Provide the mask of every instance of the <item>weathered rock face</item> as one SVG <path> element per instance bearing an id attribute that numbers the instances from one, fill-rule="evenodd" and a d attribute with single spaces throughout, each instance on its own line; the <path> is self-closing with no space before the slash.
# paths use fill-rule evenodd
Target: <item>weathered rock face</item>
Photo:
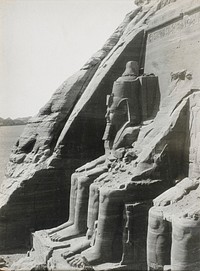
<path id="1" fill-rule="evenodd" d="M 199 179 L 199 134 L 200 93 L 197 91 L 189 96 L 189 111 L 188 124 L 189 132 L 187 141 L 189 148 L 187 152 L 188 159 L 187 164 L 189 164 L 187 167 L 188 172 L 187 177 L 180 181 L 180 179 L 177 180 L 178 184 L 157 197 L 154 201 L 154 206 L 150 209 L 149 216 L 148 236 L 147 240 L 148 246 L 147 252 L 148 261 L 148 265 L 151 270 L 157 270 L 161 269 L 172 270 L 199 270 L 200 266 L 199 244 L 200 236 L 200 222 Z"/>
<path id="2" fill-rule="evenodd" d="M 1 241 L 0 248 L 4 250 L 13 247 L 20 246 L 26 243 L 22 240 L 29 240 L 29 235 L 31 230 L 38 229 L 55 225 L 65 220 L 68 215 L 68 199 L 70 187 L 70 176 L 76 168 L 87 161 L 95 158 L 103 152 L 102 136 L 105 124 L 105 103 L 106 95 L 111 92 L 113 81 L 122 73 L 125 63 L 131 59 L 139 61 L 141 54 L 144 35 L 143 27 L 130 29 L 128 26 L 138 25 L 146 12 L 139 8 L 136 11 L 130 12 L 122 23 L 108 40 L 101 50 L 96 53 L 84 66 L 81 70 L 64 82 L 62 86 L 58 89 L 47 104 L 40 110 L 39 114 L 30 121 L 13 150 L 8 167 L 7 174 L 7 178 L 3 183 L 1 190 L 0 210 L 1 224 L 0 237 Z M 28 216 L 28 218 L 25 210 L 29 208 L 33 210 Z M 80 112 L 79 117 L 75 117 L 77 113 L 77 107 Z M 55 211 L 55 216 L 52 216 L 52 210 L 59 210 L 63 211 Z M 10 236 L 12 242 L 8 241 L 6 236 Z M 65 124 L 67 120 L 70 125 L 70 130 L 68 123 L 66 129 Z M 15 213 L 15 220 L 13 220 L 13 210 Z M 8 223 L 12 231 L 8 230 Z M 78 100 L 80 105 L 75 106 Z M 43 207 L 40 205 L 43 200 Z M 128 29 L 130 33 L 125 33 Z M 18 201 L 18 206 L 14 203 Z M 26 191 L 29 191 L 28 196 Z"/>
<path id="3" fill-rule="evenodd" d="M 140 79 L 131 72 L 132 76 L 126 76 L 127 72 L 113 84 L 113 91 L 108 100 L 107 117 L 107 124 L 104 136 L 105 144 L 105 155 L 94 161 L 76 170 L 71 179 L 70 206 L 69 220 L 63 224 L 47 231 L 40 231 L 33 234 L 33 250 L 28 260 L 34 265 L 39 264 L 47 264 L 48 270 L 68 270 L 72 268 L 96 268 L 101 270 L 124 267 L 133 270 L 146 270 L 146 249 L 147 213 L 152 199 L 174 183 L 176 179 L 187 175 L 189 171 L 185 168 L 190 147 L 187 143 L 189 131 L 188 123 L 189 119 L 189 99 L 196 95 L 192 93 L 193 80 L 186 78 L 186 72 L 180 72 L 175 80 L 173 79 L 169 87 L 172 91 L 170 96 L 164 99 L 159 111 L 153 120 L 140 122 L 143 117 L 143 108 L 137 106 L 131 113 L 130 108 L 132 99 L 137 100 L 136 93 L 140 98 L 143 88 L 139 86 L 138 81 L 148 83 L 143 75 Z M 152 81 L 158 82 L 156 76 L 151 76 L 151 86 L 157 86 Z M 126 113 L 131 114 L 125 123 L 121 122 Z M 113 139 L 113 126 L 118 128 Z M 115 141 L 121 142 L 120 147 L 116 147 Z M 109 265 L 98 266 L 105 262 L 109 262 Z M 154 88 L 152 87 L 152 94 L 154 97 Z M 124 109 L 123 104 L 127 105 Z"/>
<path id="4" fill-rule="evenodd" d="M 11 247 L 26 245 L 31 230 L 52 226 L 64 221 L 68 215 L 68 198 L 70 187 L 69 177 L 75 169 L 83 163 L 96 157 L 103 152 L 102 135 L 105 123 L 104 115 L 105 113 L 105 97 L 111 90 L 112 84 L 109 78 L 111 75 L 105 72 L 102 78 L 102 84 L 97 92 L 96 87 L 92 91 L 97 96 L 86 107 L 87 111 L 80 118 L 73 122 L 73 126 L 68 133 L 67 144 L 60 144 L 57 150 L 55 148 L 66 121 L 70 116 L 75 105 L 87 87 L 92 78 L 96 76 L 96 72 L 101 62 L 118 42 L 130 22 L 137 18 L 137 15 L 140 10 L 139 8 L 128 14 L 124 21 L 116 30 L 101 49 L 84 65 L 82 69 L 63 83 L 54 94 L 51 99 L 40 111 L 37 116 L 31 119 L 13 150 L 9 161 L 7 172 L 7 178 L 3 183 L 1 190 L 1 209 L 0 214 L 1 218 L 0 237 L 2 241 L 0 245 L 0 249 L 7 249 Z M 135 57 L 138 61 L 140 53 L 140 48 L 143 38 L 143 33 L 139 30 L 136 44 L 127 42 L 127 49 L 119 53 L 122 60 L 124 55 L 128 60 L 131 53 L 131 48 L 137 47 Z M 117 69 L 118 65 L 113 63 L 110 67 L 113 78 L 116 78 L 122 68 Z M 84 98 L 81 98 L 83 104 L 85 104 Z M 53 211 L 56 215 L 51 217 Z M 15 215 L 13 219 L 13 211 Z"/>
<path id="5" fill-rule="evenodd" d="M 147 251 L 148 265 L 151 270 L 159 270 L 164 268 L 164 270 L 199 270 L 200 264 L 199 248 L 200 232 L 200 216 L 199 185 L 199 180 L 195 179 L 185 178 L 174 187 L 173 187 L 159 196 L 154 201 L 154 206 L 150 209 L 149 216 L 149 220 L 147 244 Z"/>
<path id="6" fill-rule="evenodd" d="M 136 11 L 130 13 L 121 25 L 97 54 L 89 60 L 79 72 L 70 78 L 59 88 L 50 101 L 28 125 L 13 150 L 8 168 L 7 179 L 3 182 L 0 215 L 0 229 L 1 249 L 27 245 L 28 237 L 31 231 L 59 226 L 45 231 L 36 231 L 33 235 L 33 250 L 26 266 L 45 265 L 50 270 L 64 270 L 93 267 L 101 270 L 124 267 L 133 270 L 146 270 L 146 250 L 147 214 L 152 199 L 174 184 L 176 179 L 199 178 L 199 155 L 196 147 L 199 136 L 198 114 L 199 110 L 199 68 L 198 56 L 200 51 L 199 34 L 199 1 L 179 0 L 153 0 L 151 1 L 137 1 L 140 6 Z M 163 225 L 163 239 L 158 245 L 150 234 L 149 244 L 153 244 L 148 253 L 148 263 L 150 268 L 159 268 L 169 264 L 170 247 L 168 233 Z M 172 261 L 173 271 L 183 267 L 181 261 L 187 262 L 186 268 L 197 258 L 186 260 L 180 252 L 181 248 L 175 240 L 171 252 L 181 256 L 178 260 L 175 256 Z M 178 204 L 176 208 L 161 209 L 167 213 L 170 209 L 170 217 L 180 209 Z M 196 227 L 195 238 L 199 233 L 199 224 L 192 224 L 186 227 Z M 180 221 L 173 224 L 179 234 Z M 135 61 L 124 71 L 125 65 L 130 60 Z M 155 256 L 157 246 L 162 256 Z M 197 185 L 195 180 L 190 187 L 196 189 Z M 111 94 L 105 106 L 107 94 Z M 166 192 L 164 199 L 169 197 L 170 193 Z M 166 221 L 159 218 L 162 223 L 168 225 Z M 104 144 L 102 138 L 105 127 Z M 104 117 L 107 107 L 106 122 Z M 187 241 L 182 247 L 187 248 Z M 73 173 L 80 165 L 84 165 Z"/>

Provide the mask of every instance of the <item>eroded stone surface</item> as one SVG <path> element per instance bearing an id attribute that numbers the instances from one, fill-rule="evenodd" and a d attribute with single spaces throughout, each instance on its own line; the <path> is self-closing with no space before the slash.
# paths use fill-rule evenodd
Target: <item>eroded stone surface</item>
<path id="1" fill-rule="evenodd" d="M 59 87 L 50 100 L 40 111 L 37 116 L 31 119 L 13 150 L 10 159 L 7 170 L 7 178 L 3 183 L 1 190 L 1 222 L 2 224 L 0 233 L 2 241 L 0 247 L 3 249 L 16 246 L 26 245 L 25 239 L 29 239 L 30 230 L 56 225 L 67 217 L 68 196 L 70 188 L 70 182 L 66 182 L 66 176 L 70 176 L 74 169 L 89 159 L 94 158 L 103 151 L 103 146 L 101 142 L 101 129 L 103 132 L 104 118 L 101 107 L 105 102 L 105 95 L 111 91 L 108 84 L 105 94 L 99 96 L 102 97 L 97 106 L 95 101 L 88 107 L 93 111 L 92 115 L 96 110 L 100 120 L 97 128 L 96 121 L 91 115 L 89 119 L 77 121 L 67 140 L 71 144 L 60 145 L 59 150 L 54 151 L 58 139 L 67 119 L 70 115 L 73 108 L 82 95 L 91 79 L 94 75 L 99 65 L 105 57 L 116 44 L 128 25 L 138 13 L 140 9 L 137 9 L 127 15 L 123 22 L 100 50 L 85 64 L 81 70 L 67 80 Z M 12 242 L 8 240 L 3 241 L 7 235 L 6 232 L 11 236 Z M 16 224 L 13 220 L 12 212 L 16 213 Z M 21 230 L 17 231 L 13 230 L 21 223 Z M 81 159 L 75 156 L 78 150 L 81 154 Z M 10 230 L 6 225 L 15 223 Z M 49 219 L 53 211 L 55 214 L 55 218 Z M 23 210 L 28 208 L 30 211 L 27 215 Z M 83 133 L 90 126 L 89 134 Z M 18 201 L 21 207 L 19 210 L 15 202 Z M 77 139 L 73 133 L 81 135 Z M 58 212 L 53 210 L 64 210 Z M 82 130 L 82 134 L 78 131 Z M 90 138 L 94 138 L 92 142 Z M 18 241 L 16 235 L 19 237 Z"/>
<path id="2" fill-rule="evenodd" d="M 198 270 L 199 266 L 198 254 L 199 244 L 195 240 L 199 241 L 199 148 L 197 148 L 199 140 L 199 60 L 199 3 L 195 0 L 191 1 L 153 0 L 151 1 L 137 1 L 140 7 L 129 15 L 102 49 L 73 77 L 67 81 L 68 91 L 58 90 L 52 99 L 32 122 L 17 143 L 12 155 L 9 167 L 10 182 L 5 182 L 2 189 L 1 228 L 2 235 L 6 236 L 1 245 L 4 249 L 13 239 L 15 244 L 24 244 L 29 231 L 35 231 L 29 227 L 44 230 L 33 232 L 33 247 L 28 256 L 12 268 L 42 268 L 50 270 L 70 270 L 85 269 L 106 270 L 126 268 L 133 270 L 146 270 L 146 249 L 147 213 L 154 197 L 154 206 L 150 211 L 147 258 L 149 267 L 156 270 L 160 268 L 176 270 L 189 270 Z M 23 207 L 20 211 L 16 206 L 23 206 L 28 203 L 30 212 L 24 213 Z M 16 239 L 15 232 L 25 230 L 27 234 Z M 69 209 L 66 201 L 70 190 Z M 16 220 L 10 219 L 17 210 Z M 178 184 L 162 194 L 161 193 L 178 182 Z M 101 139 L 103 135 L 104 149 Z M 25 220 L 25 228 L 21 227 Z M 170 240 L 172 234 L 172 250 Z M 104 120 L 106 112 L 106 125 Z M 69 183 L 71 175 L 71 188 Z"/>
<path id="3" fill-rule="evenodd" d="M 70 212 L 69 221 L 56 228 L 40 232 L 36 232 L 33 236 L 33 253 L 30 258 L 36 261 L 46 263 L 49 270 L 56 270 L 60 268 L 60 263 L 66 271 L 71 268 L 96 268 L 96 266 L 105 262 L 117 262 L 122 265 L 129 266 L 137 270 L 146 268 L 146 244 L 147 214 L 150 203 L 140 209 L 144 200 L 150 200 L 174 183 L 176 179 L 186 174 L 184 167 L 185 153 L 189 152 L 189 146 L 182 147 L 188 136 L 188 130 L 187 121 L 189 117 L 188 103 L 193 94 L 191 90 L 194 82 L 189 79 L 181 71 L 176 79 L 176 85 L 173 81 L 169 87 L 173 89 L 169 97 L 163 100 L 160 109 L 155 118 L 148 122 L 142 122 L 142 106 L 132 111 L 128 109 L 137 96 L 129 95 L 128 88 L 133 93 L 139 94 L 142 89 L 139 84 L 142 80 L 138 81 L 137 72 L 127 72 L 132 67 L 128 64 L 126 71 L 113 85 L 113 91 L 107 100 L 107 124 L 103 138 L 105 143 L 105 155 L 79 169 L 72 175 L 70 199 Z M 117 138 L 124 134 L 121 130 L 125 131 L 131 128 L 138 127 L 138 134 L 131 142 L 122 140 L 124 146 L 114 144 Z M 132 217 L 144 224 L 138 239 L 134 237 L 139 226 Z M 131 256 L 134 251 L 138 257 Z M 181 138 L 176 139 L 181 133 Z M 155 83 L 157 78 L 154 76 Z"/>
<path id="4" fill-rule="evenodd" d="M 187 177 L 180 181 L 180 178 L 177 184 L 159 196 L 154 201 L 154 207 L 150 210 L 149 219 L 150 220 L 148 234 L 148 264 L 153 270 L 157 270 L 157 268 L 162 268 L 166 265 L 170 265 L 171 270 L 199 270 L 200 266 L 199 249 L 200 227 L 200 219 L 199 174 L 199 105 L 200 95 L 198 92 L 191 95 L 189 99 L 191 107 L 190 108 L 188 121 L 190 129 L 190 142 L 188 154 L 189 164 Z M 165 227 L 161 227 L 162 224 L 166 225 Z M 159 235 L 160 241 L 157 239 Z"/>
<path id="5" fill-rule="evenodd" d="M 64 221 L 68 215 L 68 197 L 70 190 L 70 176 L 76 168 L 84 163 L 97 157 L 103 153 L 102 136 L 105 124 L 105 103 L 106 95 L 111 93 L 113 81 L 117 79 L 122 73 L 126 62 L 130 60 L 134 60 L 139 61 L 143 47 L 142 46 L 144 37 L 143 32 L 145 19 L 142 15 L 148 16 L 154 12 L 154 9 L 148 14 L 147 10 L 143 11 L 141 7 L 128 14 L 124 21 L 114 33 L 99 52 L 90 59 L 82 69 L 72 76 L 61 85 L 46 105 L 42 108 L 37 116 L 31 119 L 13 150 L 7 170 L 7 177 L 4 181 L 1 188 L 0 211 L 0 222 L 1 226 L 0 235 L 1 242 L 0 247 L 3 250 L 11 247 L 26 246 L 29 239 L 29 233 L 35 229 L 38 229 L 55 226 Z M 81 157 L 77 157 L 76 153 L 80 153 Z M 77 109 L 80 113 L 77 118 Z M 13 213 L 15 213 L 15 218 L 13 221 Z M 29 209 L 28 214 L 24 209 Z M 129 28 L 130 24 L 135 27 Z M 126 29 L 130 30 L 126 34 Z M 135 26 L 139 23 L 139 27 Z M 52 212 L 56 215 L 52 216 Z"/>
<path id="6" fill-rule="evenodd" d="M 192 105 L 189 112 L 190 142 L 188 154 L 188 158 L 190 162 L 188 169 L 188 176 L 182 180 L 178 180 L 176 186 L 171 188 L 159 196 L 154 201 L 154 207 L 150 210 L 149 217 L 149 226 L 147 242 L 148 242 L 148 265 L 152 270 L 156 270 L 159 268 L 165 268 L 165 265 L 170 265 L 171 270 L 199 270 L 200 266 L 199 248 L 200 228 L 200 222 L 199 171 L 199 104 L 200 96 L 198 92 L 190 96 L 190 105 Z"/>
<path id="7" fill-rule="evenodd" d="M 157 270 L 157 268 L 162 268 L 166 265 L 171 265 L 171 270 L 199 270 L 200 265 L 199 250 L 200 228 L 200 219 L 199 180 L 186 178 L 174 187 L 159 196 L 154 202 L 155 206 L 150 211 L 149 218 L 150 220 L 148 234 L 148 264 L 153 270 Z M 162 224 L 167 226 L 161 226 Z"/>

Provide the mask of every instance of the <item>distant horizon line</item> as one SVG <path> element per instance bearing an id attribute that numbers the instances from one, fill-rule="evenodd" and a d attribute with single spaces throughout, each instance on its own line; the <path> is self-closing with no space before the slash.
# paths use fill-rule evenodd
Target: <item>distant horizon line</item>
<path id="1" fill-rule="evenodd" d="M 14 120 L 17 119 L 30 118 L 34 116 L 31 115 L 27 116 L 13 117 L 7 116 L 9 117 L 2 117 L 0 114 L 0 118 L 5 120 L 8 119 Z"/>

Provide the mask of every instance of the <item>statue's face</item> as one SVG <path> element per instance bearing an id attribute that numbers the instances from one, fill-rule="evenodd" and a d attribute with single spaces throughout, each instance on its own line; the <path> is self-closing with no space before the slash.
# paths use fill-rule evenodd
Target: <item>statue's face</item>
<path id="1" fill-rule="evenodd" d="M 105 116 L 107 123 L 108 123 L 119 126 L 122 119 L 122 118 L 124 119 L 125 115 L 126 117 L 128 112 L 127 103 L 127 99 L 116 97 L 112 94 L 113 95 L 108 96 L 107 111 Z"/>
<path id="2" fill-rule="evenodd" d="M 107 124 L 108 123 L 112 123 L 114 118 L 115 113 L 113 112 L 115 111 L 113 111 L 108 108 L 107 107 L 106 115 L 105 116 Z"/>
<path id="3" fill-rule="evenodd" d="M 128 119 L 128 116 L 127 103 L 126 99 L 119 98 L 114 96 L 115 95 L 111 95 L 107 97 L 107 111 L 105 116 L 107 124 L 104 136 L 104 139 L 114 139 L 115 136 L 118 131 Z"/>
<path id="4" fill-rule="evenodd" d="M 116 106 L 114 105 L 115 106 L 107 107 L 107 111 L 105 116 L 107 123 L 109 123 L 115 125 L 120 122 L 120 118 L 125 114 L 127 113 L 127 111 L 124 107 L 123 109 L 121 106 L 114 107 Z"/>

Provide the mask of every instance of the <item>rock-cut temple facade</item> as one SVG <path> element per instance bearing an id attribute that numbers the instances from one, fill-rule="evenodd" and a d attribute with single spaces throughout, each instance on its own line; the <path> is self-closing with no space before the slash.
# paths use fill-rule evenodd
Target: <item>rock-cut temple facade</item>
<path id="1" fill-rule="evenodd" d="M 12 265 L 10 270 L 63 270 L 141 270 L 200 271 L 200 60 L 200 0 L 136 0 L 137 8 L 129 13 L 99 51 L 75 74 L 66 80 L 56 91 L 50 100 L 28 124 L 13 148 L 7 169 L 6 177 L 1 187 L 0 210 L 0 251 L 25 249 L 28 255 Z"/>

